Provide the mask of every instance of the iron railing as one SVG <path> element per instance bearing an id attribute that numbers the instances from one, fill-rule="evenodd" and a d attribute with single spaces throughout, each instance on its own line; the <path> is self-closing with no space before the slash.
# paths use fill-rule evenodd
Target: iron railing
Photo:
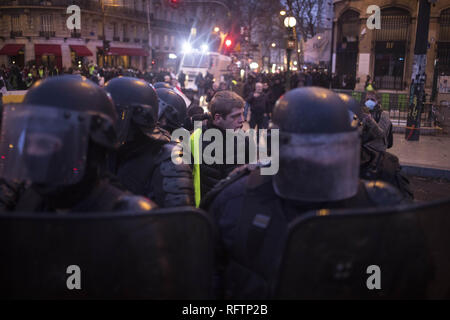
<path id="1" fill-rule="evenodd" d="M 406 126 L 409 104 L 409 94 L 385 93 L 378 93 L 379 101 L 383 109 L 384 110 L 389 112 L 390 118 L 393 125 L 402 126 Z M 431 102 L 425 102 L 421 117 L 421 127 L 435 127 L 435 117 L 433 113 L 433 107 Z M 333 91 L 350 95 L 362 106 L 364 106 L 366 94 L 366 92 L 337 89 L 333 89 Z"/>
<path id="2" fill-rule="evenodd" d="M 55 31 L 40 31 L 39 34 L 40 37 L 47 37 L 45 38 L 55 37 Z"/>

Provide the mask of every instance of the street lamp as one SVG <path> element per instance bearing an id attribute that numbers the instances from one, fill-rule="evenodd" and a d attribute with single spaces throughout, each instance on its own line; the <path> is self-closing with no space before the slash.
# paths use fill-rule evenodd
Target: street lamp
<path id="1" fill-rule="evenodd" d="M 290 66 L 291 54 L 293 49 L 296 48 L 296 38 L 292 37 L 292 33 L 293 31 L 295 36 L 295 30 L 294 28 L 296 24 L 296 20 L 295 17 L 291 17 L 289 16 L 284 19 L 284 24 L 288 31 L 288 36 L 286 48 L 287 58 L 287 82 L 286 86 L 289 90 L 290 88 Z"/>
<path id="2" fill-rule="evenodd" d="M 273 43 L 271 45 L 273 48 L 277 46 L 275 45 L 277 44 Z"/>
<path id="3" fill-rule="evenodd" d="M 284 24 L 286 28 L 291 28 L 295 27 L 296 23 L 296 21 L 295 17 L 286 17 L 284 20 Z"/>
<path id="4" fill-rule="evenodd" d="M 280 13 L 281 16 L 285 16 L 286 15 L 286 11 L 285 10 L 281 10 Z"/>
<path id="5" fill-rule="evenodd" d="M 214 29 L 213 29 L 215 33 L 218 33 L 220 30 L 220 28 L 216 26 Z"/>

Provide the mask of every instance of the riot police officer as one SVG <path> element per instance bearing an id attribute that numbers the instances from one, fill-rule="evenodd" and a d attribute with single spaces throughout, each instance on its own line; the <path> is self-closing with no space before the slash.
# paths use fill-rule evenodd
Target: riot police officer
<path id="1" fill-rule="evenodd" d="M 221 236 L 217 255 L 219 263 L 216 278 L 224 280 L 216 282 L 216 289 L 224 287 L 223 295 L 227 298 L 268 298 L 272 295 L 287 233 L 287 228 L 290 221 L 310 210 L 321 210 L 393 205 L 402 201 L 402 197 L 394 187 L 380 181 L 370 182 L 360 180 L 358 175 L 360 154 L 360 139 L 358 131 L 350 125 L 348 112 L 345 105 L 336 94 L 329 90 L 315 87 L 293 89 L 278 100 L 273 112 L 273 130 L 278 128 L 280 137 L 279 156 L 279 171 L 273 176 L 261 174 L 263 167 L 244 167 L 217 185 L 207 196 L 201 206 L 209 211 L 217 223 Z"/>
<path id="2" fill-rule="evenodd" d="M 337 94 L 346 105 L 351 115 L 352 126 L 356 127 L 360 130 L 361 136 L 361 149 L 360 172 L 361 179 L 372 180 L 381 180 L 389 183 L 397 188 L 403 194 L 406 199 L 413 199 L 413 195 L 408 178 L 401 172 L 401 168 L 398 157 L 386 151 L 379 150 L 373 147 L 371 142 L 374 138 L 366 121 L 362 121 L 361 118 L 365 116 L 361 107 L 356 100 L 348 95 L 341 93 Z"/>
<path id="3" fill-rule="evenodd" d="M 18 106 L 10 105 L 6 106 L 3 113 L 2 137 L 0 148 L 2 156 L 0 160 L 0 177 L 10 181 L 25 181 L 28 187 L 18 197 L 17 204 L 11 209 L 15 211 L 76 212 L 131 211 L 149 211 L 157 205 L 143 197 L 135 196 L 113 184 L 106 174 L 106 154 L 117 146 L 116 131 L 115 127 L 117 116 L 112 101 L 102 89 L 84 77 L 67 75 L 53 77 L 37 82 L 26 94 L 22 105 Z"/>
<path id="4" fill-rule="evenodd" d="M 193 205 L 193 192 L 192 171 L 189 165 L 183 163 L 181 157 L 173 159 L 180 159 L 176 164 L 172 160 L 172 152 L 176 152 L 176 143 L 172 142 L 168 132 L 157 126 L 158 112 L 158 99 L 155 89 L 145 81 L 127 77 L 121 77 L 110 80 L 105 86 L 106 91 L 110 93 L 115 103 L 119 116 L 119 137 L 120 147 L 116 154 L 111 156 L 110 169 L 117 177 L 123 186 L 134 193 L 146 196 L 162 207 Z"/>
<path id="5" fill-rule="evenodd" d="M 187 109 L 186 104 L 182 97 L 173 90 L 164 87 L 156 89 L 159 102 L 158 117 L 159 126 L 161 127 L 170 133 L 179 128 L 183 127 L 185 121 L 187 117 Z"/>

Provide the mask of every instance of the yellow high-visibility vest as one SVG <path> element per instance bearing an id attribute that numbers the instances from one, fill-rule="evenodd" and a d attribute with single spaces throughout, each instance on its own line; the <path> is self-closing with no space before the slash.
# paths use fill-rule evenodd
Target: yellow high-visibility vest
<path id="1" fill-rule="evenodd" d="M 193 157 L 194 161 L 193 166 L 193 178 L 195 198 L 195 207 L 198 208 L 200 204 L 201 200 L 201 191 L 200 168 L 200 141 L 202 132 L 201 128 L 197 128 L 192 134 L 190 138 L 191 150 Z"/>

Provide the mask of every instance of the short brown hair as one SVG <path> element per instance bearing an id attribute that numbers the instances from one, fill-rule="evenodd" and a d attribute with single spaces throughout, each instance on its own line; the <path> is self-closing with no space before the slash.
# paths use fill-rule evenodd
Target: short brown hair
<path id="1" fill-rule="evenodd" d="M 239 95 L 234 92 L 227 90 L 223 90 L 225 91 L 220 91 L 215 94 L 209 105 L 209 109 L 213 119 L 216 114 L 220 114 L 224 118 L 231 113 L 233 109 L 238 108 L 244 108 L 245 102 Z"/>

